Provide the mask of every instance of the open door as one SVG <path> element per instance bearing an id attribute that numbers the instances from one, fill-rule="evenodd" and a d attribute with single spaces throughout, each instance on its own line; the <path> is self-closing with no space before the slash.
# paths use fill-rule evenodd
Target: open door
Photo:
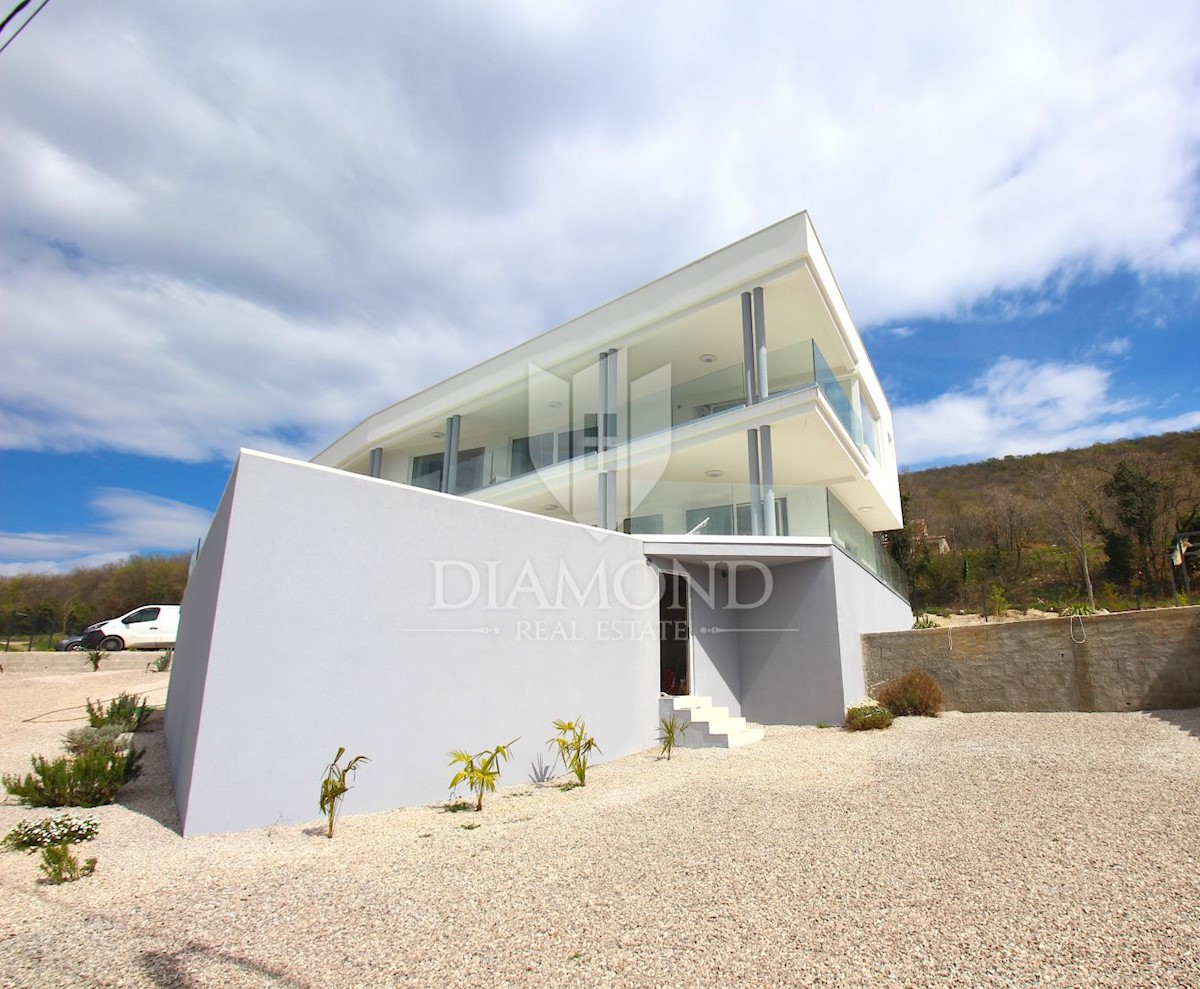
<path id="1" fill-rule="evenodd" d="M 661 692 L 672 695 L 686 695 L 691 692 L 690 633 L 688 600 L 689 588 L 685 578 L 679 574 L 663 573 L 663 589 L 660 601 L 660 662 Z"/>

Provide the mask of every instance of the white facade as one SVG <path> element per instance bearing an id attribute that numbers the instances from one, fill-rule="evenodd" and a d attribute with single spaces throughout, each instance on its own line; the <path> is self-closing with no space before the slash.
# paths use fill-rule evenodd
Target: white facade
<path id="1" fill-rule="evenodd" d="M 596 475 L 609 467 L 597 453 L 602 353 L 617 361 L 609 410 L 615 417 L 617 525 L 639 531 L 686 533 L 689 509 L 752 503 L 746 433 L 769 426 L 776 489 L 790 489 L 788 535 L 830 535 L 824 506 L 813 518 L 800 505 L 830 491 L 852 521 L 869 533 L 901 526 L 892 413 L 806 214 L 800 213 L 370 417 L 314 458 L 313 462 L 601 526 Z M 459 424 L 453 489 L 443 471 L 453 416 Z M 724 533 L 711 522 L 707 534 L 739 534 L 736 518 Z"/>
<path id="2" fill-rule="evenodd" d="M 712 696 L 713 703 L 760 724 L 834 722 L 864 693 L 859 634 L 908 627 L 912 613 L 874 531 L 899 527 L 900 511 L 890 410 L 806 215 L 797 215 L 369 418 L 307 464 L 244 450 L 239 458 L 186 592 L 166 719 L 172 774 L 186 835 L 315 819 L 319 773 L 339 746 L 370 756 L 345 809 L 362 812 L 444 798 L 450 749 L 479 750 L 520 736 L 504 779 L 515 782 L 537 773 L 554 718 L 584 717 L 607 759 L 641 750 L 655 741 L 658 692 Z"/>

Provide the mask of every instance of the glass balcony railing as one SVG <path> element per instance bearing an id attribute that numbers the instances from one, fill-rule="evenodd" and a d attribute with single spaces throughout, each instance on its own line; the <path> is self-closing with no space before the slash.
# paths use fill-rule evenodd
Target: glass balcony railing
<path id="1" fill-rule="evenodd" d="M 636 504 L 623 525 L 624 530 L 633 534 L 720 536 L 758 536 L 752 519 L 750 486 L 745 484 L 724 484 L 717 482 L 661 482 Z M 860 524 L 831 491 L 822 486 L 777 486 L 774 492 L 776 535 L 788 537 L 826 537 L 883 583 L 907 598 L 907 583 L 903 572 L 873 533 Z"/>
<path id="2" fill-rule="evenodd" d="M 527 423 L 528 435 L 505 435 L 504 428 L 488 410 L 472 412 L 462 417 L 462 435 L 454 493 L 467 494 L 597 451 L 598 429 L 596 412 L 574 411 L 575 422 L 569 421 L 566 410 L 571 408 L 569 389 L 564 381 L 562 398 L 544 404 L 550 409 L 563 409 L 560 422 L 554 421 L 559 414 L 537 406 L 540 415 L 551 420 Z M 669 366 L 629 383 L 629 401 L 619 414 L 617 444 L 661 433 L 706 418 L 745 408 L 743 364 L 739 361 L 686 381 L 673 382 Z M 769 352 L 767 400 L 816 386 L 855 445 L 878 461 L 878 422 L 847 378 L 838 378 L 814 340 L 807 340 Z M 440 431 L 434 430 L 427 448 L 412 458 L 410 483 L 438 490 L 441 480 Z"/>
<path id="3" fill-rule="evenodd" d="M 692 482 L 663 481 L 640 493 L 635 482 L 633 490 L 621 493 L 626 524 L 622 527 L 632 533 L 676 535 L 691 533 L 707 536 L 740 536 L 763 535 L 754 525 L 751 509 L 751 487 L 747 484 L 726 484 L 718 481 Z M 813 486 L 778 486 L 775 490 L 775 534 L 783 536 L 829 536 L 825 488 Z M 627 508 L 630 495 L 635 500 L 632 509 Z"/>
<path id="4" fill-rule="evenodd" d="M 827 491 L 829 534 L 833 542 L 875 576 L 907 599 L 908 595 L 907 581 L 903 571 L 884 547 L 877 536 L 861 525 L 832 492 Z"/>

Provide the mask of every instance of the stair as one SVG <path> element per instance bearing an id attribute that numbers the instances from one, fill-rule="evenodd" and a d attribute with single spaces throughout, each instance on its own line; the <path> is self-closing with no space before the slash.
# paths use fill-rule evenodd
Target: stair
<path id="1" fill-rule="evenodd" d="M 682 748 L 718 747 L 723 748 L 734 748 L 760 741 L 764 736 L 764 728 L 749 728 L 744 717 L 730 717 L 728 707 L 713 707 L 711 697 L 685 695 L 681 696 L 661 696 L 659 703 L 660 719 L 676 715 L 689 724 L 683 737 L 677 744 Z"/>

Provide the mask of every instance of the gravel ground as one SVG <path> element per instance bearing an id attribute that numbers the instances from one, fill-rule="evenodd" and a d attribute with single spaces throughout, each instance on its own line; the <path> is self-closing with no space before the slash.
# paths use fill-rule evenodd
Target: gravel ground
<path id="1" fill-rule="evenodd" d="M 481 815 L 424 807 L 343 819 L 332 842 L 313 824 L 183 840 L 176 834 L 160 723 L 147 737 L 146 774 L 122 793 L 123 804 L 95 810 L 102 832 L 85 853 L 100 858 L 95 876 L 57 888 L 38 884 L 37 857 L 0 854 L 0 986 L 294 987 L 393 986 L 1200 986 L 1200 711 L 1118 714 L 949 714 L 939 719 L 901 719 L 886 733 L 771 727 L 764 742 L 742 750 L 681 750 L 669 764 L 647 752 L 593 768 L 587 787 L 564 793 L 552 785 L 516 784 L 490 796 Z M 85 697 L 145 689 L 161 700 L 165 676 L 116 671 L 92 675 L 0 675 L 0 770 L 22 770 L 31 752 L 51 753 Z M 0 830 L 42 812 L 0 805 Z"/>

